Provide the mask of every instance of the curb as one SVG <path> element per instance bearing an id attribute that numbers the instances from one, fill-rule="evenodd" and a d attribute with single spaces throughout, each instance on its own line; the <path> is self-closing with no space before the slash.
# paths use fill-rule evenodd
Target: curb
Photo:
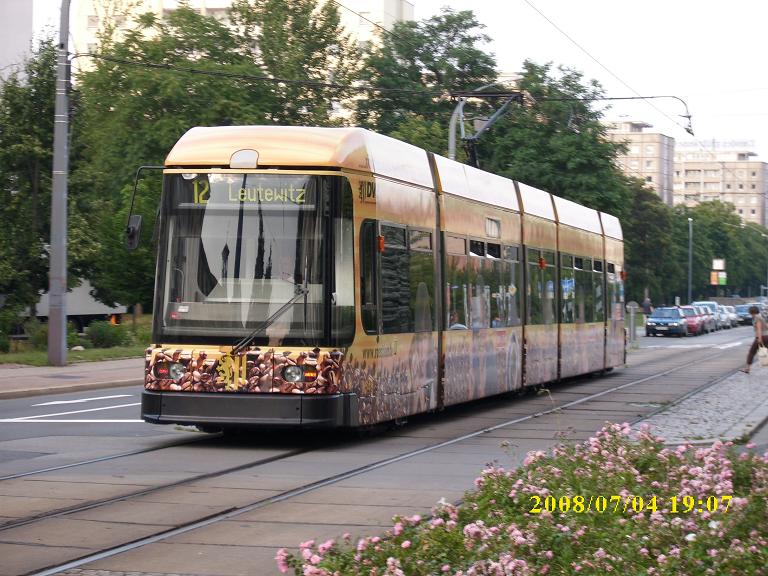
<path id="1" fill-rule="evenodd" d="M 23 390 L 14 390 L 4 391 L 0 390 L 0 400 L 7 399 L 13 399 L 38 396 L 50 394 L 60 394 L 95 389 L 102 389 L 138 385 L 143 385 L 143 379 L 128 380 L 74 384 L 70 384 L 62 386 L 31 388 Z"/>

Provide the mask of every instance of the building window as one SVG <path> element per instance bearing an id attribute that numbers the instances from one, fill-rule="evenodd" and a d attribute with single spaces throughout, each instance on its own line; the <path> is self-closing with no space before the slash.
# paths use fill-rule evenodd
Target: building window
<path id="1" fill-rule="evenodd" d="M 756 214 L 756 210 L 755 209 L 751 209 L 751 214 L 754 215 Z"/>
<path id="2" fill-rule="evenodd" d="M 655 154 L 656 150 L 655 146 L 653 145 L 647 145 L 646 144 L 645 149 L 646 154 Z"/>
<path id="3" fill-rule="evenodd" d="M 755 184 L 751 184 L 751 188 L 752 190 L 756 189 L 756 185 Z"/>
<path id="4" fill-rule="evenodd" d="M 743 209 L 738 209 L 738 213 L 741 215 L 743 215 Z"/>
<path id="5" fill-rule="evenodd" d="M 741 190 L 743 190 L 743 184 L 739 184 L 738 187 Z"/>
<path id="6" fill-rule="evenodd" d="M 646 182 L 653 182 L 653 177 L 651 176 L 646 176 L 645 179 Z"/>
<path id="7" fill-rule="evenodd" d="M 756 177 L 756 172 L 754 171 L 752 171 L 751 174 L 752 177 Z"/>
<path id="8" fill-rule="evenodd" d="M 87 26 L 89 29 L 93 29 L 98 28 L 99 22 L 99 17 L 94 15 L 90 16 L 88 16 L 87 21 Z"/>

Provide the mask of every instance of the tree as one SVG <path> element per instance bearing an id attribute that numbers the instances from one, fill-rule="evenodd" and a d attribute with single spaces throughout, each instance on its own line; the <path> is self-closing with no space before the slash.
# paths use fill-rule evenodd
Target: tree
<path id="1" fill-rule="evenodd" d="M 147 244 L 129 255 L 121 247 L 133 176 L 138 165 L 159 165 L 183 132 L 196 125 L 215 125 L 283 123 L 333 124 L 330 94 L 343 98 L 344 92 L 321 86 L 333 79 L 346 83 L 355 69 L 354 54 L 340 30 L 336 7 L 330 2 L 315 10 L 316 3 L 305 0 L 237 0 L 231 10 L 231 26 L 197 12 L 184 4 L 161 21 L 150 13 L 139 16 L 136 26 L 121 40 L 103 36 L 94 69 L 79 77 L 80 101 L 75 126 L 75 146 L 83 159 L 71 180 L 78 196 L 76 215 L 81 217 L 80 237 L 91 240 L 80 263 L 96 289 L 97 297 L 106 302 L 139 302 L 150 307 L 154 277 L 154 258 Z M 145 233 L 151 233 L 160 189 L 159 180 L 150 178 L 139 190 L 137 206 L 145 218 Z"/>
<path id="2" fill-rule="evenodd" d="M 671 283 L 678 288 L 681 277 L 669 266 L 670 262 L 682 263 L 688 259 L 679 260 L 679 250 L 674 250 L 681 245 L 672 228 L 673 217 L 672 210 L 664 204 L 656 193 L 643 185 L 641 181 L 634 179 L 632 183 L 633 200 L 629 214 L 622 221 L 623 232 L 625 239 L 625 265 L 627 272 L 626 300 L 631 301 L 642 302 L 647 292 L 658 306 L 668 298 L 667 290 Z"/>
<path id="3" fill-rule="evenodd" d="M 48 267 L 47 247 L 49 242 L 55 81 L 56 73 L 56 50 L 51 38 L 42 41 L 25 64 L 23 74 L 14 73 L 0 88 L 0 294 L 6 294 L 5 310 L 18 311 L 37 302 L 39 291 L 47 289 Z"/>
<path id="4" fill-rule="evenodd" d="M 350 98 L 354 92 L 351 87 L 359 72 L 360 60 L 357 49 L 341 25 L 339 11 L 335 2 L 318 2 L 314 0 L 235 0 L 230 16 L 243 46 L 255 46 L 252 56 L 264 73 L 271 78 L 286 80 L 269 83 L 271 105 L 266 119 L 275 123 L 321 126 L 339 124 L 343 120 L 334 114 L 334 106 Z"/>
<path id="5" fill-rule="evenodd" d="M 558 75 L 554 75 L 551 64 L 541 65 L 526 60 L 518 88 L 526 93 L 529 104 L 512 108 L 480 141 L 479 150 L 482 168 L 546 190 L 589 207 L 610 213 L 622 219 L 627 215 L 632 197 L 628 181 L 615 165 L 615 157 L 622 146 L 607 139 L 605 127 L 600 122 L 602 114 L 593 108 L 593 102 L 603 97 L 602 89 L 594 80 L 586 85 L 581 73 L 561 67 Z"/>
<path id="6" fill-rule="evenodd" d="M 447 144 L 447 128 L 455 103 L 446 96 L 452 91 L 468 91 L 496 82 L 495 57 L 484 52 L 478 45 L 488 41 L 488 37 L 481 32 L 483 27 L 470 10 L 457 12 L 444 8 L 441 14 L 419 22 L 402 22 L 395 25 L 390 33 L 383 35 L 378 46 L 374 45 L 366 55 L 361 77 L 371 89 L 369 96 L 358 100 L 356 112 L 357 123 L 384 134 L 413 132 L 417 118 L 425 123 L 425 131 L 434 132 L 437 124 L 445 131 Z M 439 149 L 434 151 L 443 152 L 446 148 L 444 143 Z"/>

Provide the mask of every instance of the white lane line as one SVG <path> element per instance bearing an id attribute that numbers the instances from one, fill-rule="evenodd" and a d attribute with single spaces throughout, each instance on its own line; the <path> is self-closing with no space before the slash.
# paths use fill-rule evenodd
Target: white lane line
<path id="1" fill-rule="evenodd" d="M 122 419 L 117 419 L 113 420 L 107 419 L 93 419 L 89 420 L 79 419 L 69 419 L 27 420 L 18 419 L 16 420 L 0 420 L 0 423 L 33 423 L 37 424 L 44 423 L 144 423 L 144 420 Z"/>
<path id="2" fill-rule="evenodd" d="M 128 394 L 126 395 L 117 395 L 98 397 L 70 400 L 53 401 L 44 403 L 36 404 L 32 405 L 32 407 L 53 405 L 68 404 L 81 403 L 100 400 L 118 398 L 129 397 L 133 395 Z"/>
<path id="3" fill-rule="evenodd" d="M 13 422 L 24 421 L 41 418 L 46 418 L 89 412 L 113 409 L 136 406 L 138 406 L 142 403 L 139 402 L 133 403 L 106 407 L 87 409 L 59 413 L 38 415 L 16 418 L 4 419 L 0 419 L 0 422 Z"/>
<path id="4" fill-rule="evenodd" d="M 740 342 L 734 342 L 726 344 L 720 346 L 716 346 L 717 349 L 722 349 L 722 350 L 735 347 L 738 346 L 742 346 L 743 343 L 739 341 Z"/>

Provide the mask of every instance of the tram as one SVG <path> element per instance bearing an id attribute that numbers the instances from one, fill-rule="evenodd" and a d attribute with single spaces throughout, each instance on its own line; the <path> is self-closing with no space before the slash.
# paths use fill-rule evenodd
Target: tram
<path id="1" fill-rule="evenodd" d="M 152 346 L 147 349 L 141 413 L 146 422 L 192 424 L 208 430 L 232 427 L 363 427 L 582 374 L 603 372 L 625 363 L 622 229 L 618 219 L 525 184 L 485 172 L 360 128 L 232 126 L 193 128 L 181 137 L 166 158 L 157 232 L 157 259 Z"/>

